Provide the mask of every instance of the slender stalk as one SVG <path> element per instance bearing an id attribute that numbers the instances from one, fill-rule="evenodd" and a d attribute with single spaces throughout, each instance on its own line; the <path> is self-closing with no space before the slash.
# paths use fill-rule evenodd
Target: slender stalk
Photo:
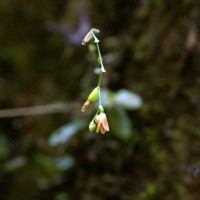
<path id="1" fill-rule="evenodd" d="M 101 53 L 100 50 L 99 45 L 100 44 L 96 43 L 98 54 L 100 61 L 101 66 L 103 66 Z"/>
<path id="2" fill-rule="evenodd" d="M 103 64 L 102 58 L 99 46 L 98 42 L 99 44 L 99 41 L 97 37 L 96 37 L 93 31 L 91 31 L 91 35 L 92 34 L 94 39 L 94 43 L 96 43 L 98 54 L 98 55 L 100 62 L 101 70 L 102 72 L 106 72 L 104 67 Z"/>
<path id="3" fill-rule="evenodd" d="M 101 106 L 101 84 L 103 72 L 101 71 L 98 84 L 99 92 L 99 106 Z"/>
<path id="4" fill-rule="evenodd" d="M 103 73 L 104 71 L 105 73 L 105 69 L 104 68 L 101 54 L 98 42 L 100 41 L 96 38 L 96 37 L 93 31 L 91 31 L 92 34 L 95 40 L 96 45 L 97 47 L 98 57 L 100 62 L 101 72 L 99 78 L 98 86 L 99 88 L 99 106 L 103 106 L 101 104 L 101 84 Z"/>
<path id="5" fill-rule="evenodd" d="M 100 50 L 99 45 L 100 44 L 96 43 L 98 54 L 100 62 L 101 67 L 101 71 L 103 72 L 107 72 L 106 71 L 104 67 L 101 54 Z"/>
<path id="6" fill-rule="evenodd" d="M 93 122 L 94 121 L 96 116 L 100 111 L 100 109 L 98 109 L 96 113 L 91 122 Z"/>

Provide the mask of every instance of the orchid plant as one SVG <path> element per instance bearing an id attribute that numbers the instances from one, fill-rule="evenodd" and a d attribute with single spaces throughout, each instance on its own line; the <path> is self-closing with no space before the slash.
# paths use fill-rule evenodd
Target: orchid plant
<path id="1" fill-rule="evenodd" d="M 95 54 L 93 46 L 94 44 L 96 45 L 97 53 L 97 62 L 100 67 L 99 70 L 99 77 L 97 86 L 95 87 L 88 97 L 81 110 L 83 112 L 85 112 L 88 107 L 94 102 L 99 99 L 99 105 L 96 113 L 89 125 L 89 129 L 91 132 L 95 130 L 96 129 L 97 134 L 99 131 L 103 134 L 107 131 L 109 131 L 109 127 L 106 115 L 104 111 L 104 109 L 101 102 L 101 85 L 102 81 L 103 73 L 107 72 L 106 71 L 103 64 L 103 61 L 100 50 L 99 43 L 100 42 L 96 35 L 97 34 L 100 32 L 98 29 L 94 28 L 92 28 L 87 34 L 82 41 L 82 45 L 89 45 L 89 49 L 91 52 L 91 53 Z"/>

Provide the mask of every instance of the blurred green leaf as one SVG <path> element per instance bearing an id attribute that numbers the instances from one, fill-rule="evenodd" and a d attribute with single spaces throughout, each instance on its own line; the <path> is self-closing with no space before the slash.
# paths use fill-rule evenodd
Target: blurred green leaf
<path id="1" fill-rule="evenodd" d="M 112 107 L 114 103 L 113 100 L 114 96 L 113 92 L 109 91 L 111 90 L 105 89 L 101 89 L 101 95 L 102 103 L 104 106 L 105 107 Z"/>
<path id="2" fill-rule="evenodd" d="M 130 109 L 129 110 L 140 108 L 142 104 L 142 100 L 140 96 L 134 93 L 124 89 L 123 89 L 121 90 L 120 90 L 115 94 L 114 101 L 115 104 L 120 106 L 126 109 Z"/>
<path id="3" fill-rule="evenodd" d="M 122 89 L 114 93 L 109 90 L 105 90 L 105 89 L 101 91 L 102 97 L 102 101 L 104 106 L 107 107 L 117 107 L 115 106 L 121 107 L 128 110 L 132 110 L 140 108 L 142 105 L 142 100 L 140 96 L 133 92 L 127 91 L 129 90 Z"/>
<path id="4" fill-rule="evenodd" d="M 146 189 L 147 193 L 149 196 L 150 197 L 156 197 L 158 190 L 157 192 L 157 188 L 156 185 L 152 184 L 149 184 Z"/>
<path id="5" fill-rule="evenodd" d="M 68 142 L 72 137 L 75 134 L 80 130 L 85 127 L 85 121 L 83 120 L 76 120 L 63 126 L 56 130 L 50 135 L 49 140 L 49 144 L 52 146 L 54 146 Z"/>
<path id="6" fill-rule="evenodd" d="M 56 163 L 57 167 L 61 170 L 67 170 L 74 166 L 75 162 L 73 157 L 69 155 L 65 155 L 65 156 L 60 157 L 56 159 Z"/>
<path id="7" fill-rule="evenodd" d="M 130 139 L 133 133 L 132 128 L 131 122 L 126 112 L 123 108 L 119 107 L 112 107 L 112 108 L 108 110 L 109 118 L 109 120 L 108 118 L 111 127 L 112 133 L 122 140 L 126 141 Z"/>
<path id="8" fill-rule="evenodd" d="M 37 175 L 40 176 L 42 175 L 44 177 L 50 177 L 54 175 L 58 170 L 56 165 L 56 161 L 51 157 L 47 155 L 41 154 L 43 153 L 38 153 L 34 155 L 34 159 L 35 167 L 36 165 L 38 169 L 39 169 L 41 170 L 37 170 Z"/>

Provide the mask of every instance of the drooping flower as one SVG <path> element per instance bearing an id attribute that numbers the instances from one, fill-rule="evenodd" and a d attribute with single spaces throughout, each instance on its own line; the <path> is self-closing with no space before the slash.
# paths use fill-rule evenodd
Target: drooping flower
<path id="1" fill-rule="evenodd" d="M 96 127 L 96 132 L 98 133 L 100 129 L 101 134 L 102 133 L 103 134 L 105 134 L 106 131 L 109 131 L 109 127 L 106 115 L 105 113 L 102 113 L 98 114 L 95 118 L 95 122 L 97 126 Z"/>

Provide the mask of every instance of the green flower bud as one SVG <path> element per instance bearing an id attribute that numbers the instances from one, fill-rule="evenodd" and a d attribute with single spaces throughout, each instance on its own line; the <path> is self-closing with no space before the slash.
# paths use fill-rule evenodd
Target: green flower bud
<path id="1" fill-rule="evenodd" d="M 92 121 L 89 125 L 89 131 L 91 132 L 95 130 L 96 126 L 96 124 Z"/>
<path id="2" fill-rule="evenodd" d="M 99 89 L 101 88 L 97 87 L 91 92 L 91 93 L 88 98 L 88 101 L 92 102 L 96 101 L 99 97 Z"/>

